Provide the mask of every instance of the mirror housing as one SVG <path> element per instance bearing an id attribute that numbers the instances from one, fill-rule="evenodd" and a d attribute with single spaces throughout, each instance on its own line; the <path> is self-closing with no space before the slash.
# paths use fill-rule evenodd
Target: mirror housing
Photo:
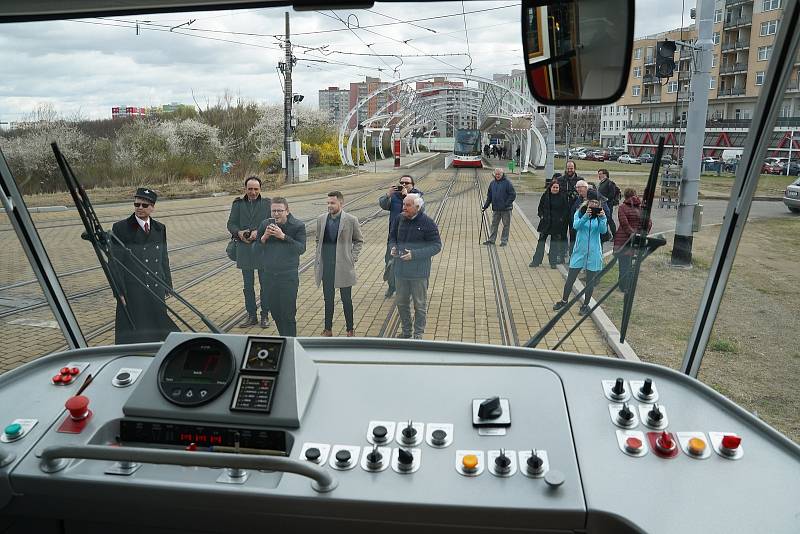
<path id="1" fill-rule="evenodd" d="M 521 14 L 524 62 L 529 87 L 535 99 L 545 104 L 568 105 L 601 105 L 615 102 L 625 91 L 629 78 L 633 41 L 634 19 L 634 0 L 610 0 L 604 3 L 593 0 L 526 0 L 522 2 Z"/>

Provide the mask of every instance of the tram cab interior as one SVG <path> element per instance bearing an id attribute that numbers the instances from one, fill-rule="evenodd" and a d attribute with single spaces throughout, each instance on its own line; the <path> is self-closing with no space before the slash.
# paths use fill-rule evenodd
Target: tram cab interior
<path id="1" fill-rule="evenodd" d="M 764 137 L 776 120 L 780 103 L 765 89 L 759 99 L 748 145 L 742 155 L 691 338 L 697 342 L 684 368 L 548 349 L 461 342 L 347 337 L 290 337 L 236 334 L 206 329 L 171 333 L 164 341 L 124 345 L 86 346 L 63 291 L 9 167 L 0 157 L 4 206 L 70 348 L 33 359 L 0 375 L 0 533 L 218 533 L 239 531 L 385 533 L 433 532 L 620 533 L 736 532 L 793 533 L 800 532 L 800 445 L 696 376 L 747 218 L 766 147 Z M 574 0 L 572 8 L 602 6 L 611 27 L 628 28 L 616 34 L 618 56 L 595 41 L 582 43 L 582 59 L 604 56 L 612 64 L 602 77 L 549 69 L 560 61 L 524 62 L 535 99 L 553 106 L 612 103 L 628 83 L 635 2 Z M 34 21 L 96 17 L 137 19 L 158 12 L 249 9 L 287 5 L 291 2 L 177 0 L 172 2 L 79 0 L 68 3 L 33 0 L 0 4 L 0 26 Z M 798 49 L 800 0 L 784 0 L 784 17 L 763 87 L 785 87 Z M 531 14 L 538 9 L 563 7 L 563 2 L 523 1 L 520 12 L 522 43 L 530 43 Z M 557 75 L 570 77 L 570 91 L 558 91 Z M 295 9 L 321 8 L 323 3 L 293 2 Z M 67 161 L 58 161 L 65 176 L 74 176 Z M 535 52 L 523 45 L 526 61 Z"/>

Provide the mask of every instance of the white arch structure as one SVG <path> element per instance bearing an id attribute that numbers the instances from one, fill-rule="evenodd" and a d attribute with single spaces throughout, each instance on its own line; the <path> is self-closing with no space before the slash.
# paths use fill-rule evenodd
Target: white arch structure
<path id="1" fill-rule="evenodd" d="M 392 130 L 392 140 L 397 138 L 406 139 L 406 151 L 410 153 L 420 149 L 413 141 L 416 132 L 422 133 L 428 126 L 443 122 L 455 127 L 447 117 L 463 115 L 477 118 L 476 127 L 482 128 L 484 133 L 501 133 L 512 142 L 512 150 L 519 146 L 523 157 L 523 170 L 527 170 L 529 164 L 543 168 L 546 158 L 545 137 L 536 124 L 545 124 L 541 117 L 537 120 L 536 102 L 527 95 L 520 94 L 487 78 L 459 72 L 426 74 L 410 77 L 395 81 L 365 96 L 348 114 L 339 127 L 339 145 L 340 157 L 344 165 L 356 166 L 352 156 L 352 148 L 358 132 L 357 127 L 349 131 L 349 125 L 354 116 L 367 107 L 367 102 L 383 93 L 387 98 L 387 103 L 360 122 L 366 129 L 376 124 Z M 524 131 L 510 131 L 511 116 L 518 113 L 529 113 L 533 118 L 530 129 Z M 448 81 L 465 81 L 463 88 L 440 84 L 418 89 L 413 86 L 414 82 L 432 80 L 437 77 L 441 77 Z M 361 148 L 367 162 L 369 162 L 366 136 L 362 136 Z M 383 145 L 384 129 L 379 134 L 380 157 L 384 158 Z M 458 92 L 458 98 L 452 99 L 453 92 Z M 388 112 L 392 106 L 396 106 L 396 111 Z M 470 82 L 479 84 L 470 86 Z M 430 138 L 431 132 L 425 132 Z"/>

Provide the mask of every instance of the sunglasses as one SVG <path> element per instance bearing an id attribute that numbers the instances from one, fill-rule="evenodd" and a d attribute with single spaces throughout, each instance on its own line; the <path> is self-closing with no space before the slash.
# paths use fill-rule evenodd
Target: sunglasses
<path id="1" fill-rule="evenodd" d="M 147 208 L 151 206 L 152 205 L 148 203 L 144 203 L 134 202 L 134 207 L 139 208 Z"/>
<path id="2" fill-rule="evenodd" d="M 412 182 L 398 182 L 402 185 L 412 185 Z"/>

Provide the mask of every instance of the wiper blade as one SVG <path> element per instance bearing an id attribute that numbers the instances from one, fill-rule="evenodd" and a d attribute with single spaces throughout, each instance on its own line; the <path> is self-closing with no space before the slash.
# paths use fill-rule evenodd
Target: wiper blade
<path id="1" fill-rule="evenodd" d="M 116 299 L 122 306 L 131 325 L 136 328 L 119 287 L 119 283 L 112 270 L 111 263 L 123 269 L 146 291 L 160 301 L 160 297 L 129 269 L 117 255 L 115 251 L 122 251 L 127 259 L 131 260 L 140 268 L 165 288 L 167 292 L 196 315 L 214 333 L 223 333 L 216 325 L 177 292 L 146 264 L 132 253 L 118 237 L 111 232 L 105 232 L 87 194 L 75 175 L 63 154 L 54 141 L 51 145 L 60 169 L 84 226 L 85 230 L 81 237 L 90 242 Z M 161 304 L 190 330 L 195 331 L 183 317 L 165 302 Z"/>

